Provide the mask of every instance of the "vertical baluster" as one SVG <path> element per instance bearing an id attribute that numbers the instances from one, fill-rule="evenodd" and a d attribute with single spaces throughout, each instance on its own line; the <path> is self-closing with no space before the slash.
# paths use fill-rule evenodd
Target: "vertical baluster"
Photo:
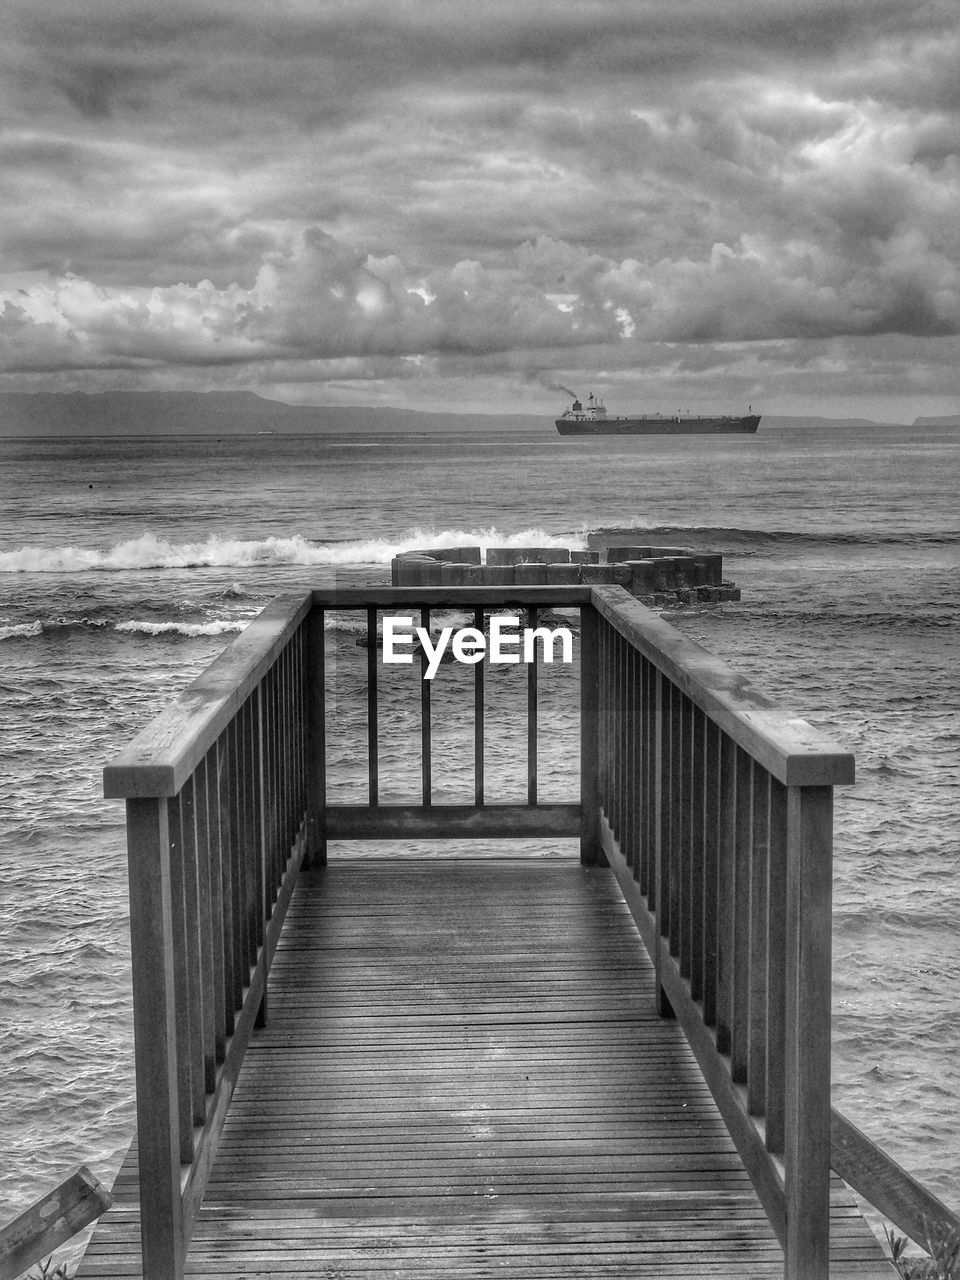
<path id="1" fill-rule="evenodd" d="M 369 803 L 371 807 L 376 807 L 379 803 L 378 714 L 377 665 L 377 607 L 367 607 L 367 614 L 367 739 L 368 761 L 368 787 Z"/>
<path id="2" fill-rule="evenodd" d="M 605 702 L 605 712 L 609 726 L 607 745 L 607 789 L 604 804 L 608 819 L 615 832 L 620 836 L 620 815 L 617 810 L 620 799 L 620 688 L 618 684 L 617 658 L 620 653 L 620 637 L 615 628 L 608 624 L 604 628 L 604 634 L 607 639 L 607 661 L 605 665 L 605 684 L 607 688 L 607 698 Z"/>
<path id="3" fill-rule="evenodd" d="M 262 682 L 248 700 L 250 726 L 249 730 L 251 757 L 251 789 L 253 797 L 251 842 L 255 855 L 255 872 L 254 885 L 256 908 L 256 939 L 258 950 L 264 949 L 266 937 L 266 925 L 272 912 L 273 902 L 272 894 L 271 853 L 267 844 L 266 779 L 266 765 L 264 754 Z M 267 1021 L 267 985 L 268 961 L 264 950 L 264 985 L 255 1024 L 261 1028 Z"/>
<path id="4" fill-rule="evenodd" d="M 475 803 L 478 807 L 484 804 L 484 731 L 485 659 L 474 664 L 474 774 L 475 780 L 474 795 Z M 474 611 L 474 628 L 483 635 L 483 610 L 479 608 Z"/>
<path id="5" fill-rule="evenodd" d="M 669 793 L 672 786 L 671 769 L 671 712 L 670 685 L 665 675 L 656 670 L 654 679 L 656 699 L 655 752 L 655 873 L 654 877 L 658 941 L 654 958 L 656 988 L 656 1010 L 662 1016 L 671 1016 L 672 1008 L 661 984 L 661 938 L 669 945 L 671 884 L 670 842 L 671 838 L 671 802 Z"/>
<path id="6" fill-rule="evenodd" d="M 308 718 L 309 710 L 307 698 L 306 665 L 306 626 L 303 622 L 296 631 L 294 653 L 294 666 L 297 695 L 296 704 L 296 748 L 297 834 L 300 830 L 307 810 L 307 755 L 306 751 Z"/>
<path id="7" fill-rule="evenodd" d="M 749 1017 L 751 934 L 750 930 L 751 912 L 752 780 L 753 760 L 741 747 L 736 747 L 735 784 L 735 884 L 733 926 L 733 1003 L 731 1069 L 733 1080 L 743 1083 L 747 1080 L 749 1065 Z"/>
<path id="8" fill-rule="evenodd" d="M 180 1181 L 180 1151 L 177 1079 L 173 917 L 168 806 L 166 799 L 129 799 L 126 803 L 135 1058 L 136 1065 L 143 1274 L 170 1277 L 182 1276 L 182 1219 Z"/>
<path id="9" fill-rule="evenodd" d="M 258 793 L 256 760 L 254 750 L 253 701 L 249 697 L 240 709 L 240 723 L 243 742 L 244 798 L 243 830 L 246 865 L 246 906 L 249 968 L 256 966 L 258 947 L 262 940 L 262 909 L 261 904 L 262 884 L 259 862 L 259 825 L 257 817 L 257 799 Z"/>
<path id="10" fill-rule="evenodd" d="M 241 741 L 238 720 L 235 716 L 227 730 L 229 749 L 227 758 L 228 772 L 228 796 L 231 818 L 230 872 L 231 877 L 234 975 L 234 1008 L 237 1012 L 242 1007 L 243 991 L 249 980 L 249 968 L 245 908 L 246 890 L 242 800 L 243 774 L 240 757 Z"/>
<path id="11" fill-rule="evenodd" d="M 667 784 L 670 816 L 668 851 L 669 909 L 669 929 L 668 934 L 671 953 L 678 956 L 680 950 L 682 911 L 682 876 L 683 866 L 681 846 L 682 832 L 682 696 L 678 688 L 666 680 L 666 694 L 669 710 L 669 722 L 670 744 L 668 760 L 669 775 Z"/>
<path id="12" fill-rule="evenodd" d="M 764 1114 L 766 1101 L 767 1051 L 767 973 L 768 941 L 769 773 L 754 761 L 751 799 L 752 823 L 750 954 L 750 1027 L 747 1101 L 750 1114 Z"/>
<path id="13" fill-rule="evenodd" d="M 193 1127 L 194 1119 L 193 1092 L 193 1072 L 188 948 L 184 882 L 185 874 L 180 803 L 178 797 L 171 800 L 167 807 L 169 838 L 169 862 L 175 1006 L 176 1016 L 177 1106 L 180 1162 L 191 1163 L 194 1157 Z"/>
<path id="14" fill-rule="evenodd" d="M 326 802 L 326 713 L 325 613 L 323 609 L 315 606 L 308 615 L 306 657 L 308 675 L 307 684 L 307 801 L 308 819 L 305 867 L 326 866 L 327 848 L 325 820 Z"/>
<path id="15" fill-rule="evenodd" d="M 630 822 L 629 860 L 632 876 L 639 883 L 641 872 L 641 859 L 642 837 L 641 824 L 643 753 L 642 730 L 643 703 L 641 682 L 642 676 L 642 660 L 638 651 L 631 645 L 629 649 L 629 672 L 630 708 L 629 714 L 630 742 L 629 782 L 630 792 Z"/>
<path id="16" fill-rule="evenodd" d="M 527 805 L 536 805 L 538 796 L 538 663 L 534 655 L 534 661 L 529 662 L 526 667 L 527 673 Z M 534 607 L 527 609 L 527 626 L 532 629 L 537 627 L 538 610 Z"/>
<path id="17" fill-rule="evenodd" d="M 737 814 L 736 809 L 736 746 L 729 737 L 720 732 L 719 740 L 718 885 L 717 966 L 717 1048 L 720 1053 L 732 1053 L 732 1036 L 734 1020 L 734 991 L 733 974 L 736 961 L 735 946 Z"/>
<path id="18" fill-rule="evenodd" d="M 272 902 L 275 902 L 291 850 L 284 839 L 279 805 L 282 771 L 281 724 L 278 690 L 278 672 L 276 662 L 266 676 L 263 687 L 264 693 L 266 756 L 265 763 L 269 765 L 267 788 L 269 815 L 268 839 L 272 853 L 273 885 Z"/>
<path id="19" fill-rule="evenodd" d="M 581 812 L 580 859 L 584 865 L 596 865 L 603 860 L 599 836 L 600 777 L 599 745 L 600 723 L 600 620 L 592 605 L 582 605 L 580 611 L 580 791 Z"/>
<path id="20" fill-rule="evenodd" d="M 703 859 L 704 909 L 703 954 L 703 1014 L 706 1025 L 716 1025 L 718 1021 L 717 999 L 719 959 L 718 950 L 718 932 L 720 925 L 721 899 L 724 889 L 720 872 L 720 845 L 722 840 L 720 790 L 720 765 L 721 733 L 719 728 L 709 717 L 704 717 Z"/>
<path id="21" fill-rule="evenodd" d="M 225 1055 L 226 1024 L 225 1001 L 225 979 L 228 966 L 224 949 L 224 910 L 221 853 L 220 811 L 218 781 L 217 748 L 215 743 L 206 754 L 202 775 L 205 797 L 208 887 L 210 922 L 212 991 L 211 998 L 215 1063 L 223 1062 Z"/>
<path id="22" fill-rule="evenodd" d="M 784 1140 L 785 1028 L 786 968 L 784 946 L 786 935 L 786 824 L 787 790 L 781 783 L 771 777 L 770 783 L 769 837 L 768 966 L 766 1125 L 766 1143 L 769 1150 L 782 1153 Z"/>
<path id="23" fill-rule="evenodd" d="M 231 785 L 233 774 L 231 743 L 231 729 L 229 725 L 216 743 L 217 763 L 216 780 L 219 814 L 221 889 L 223 928 L 224 976 L 225 994 L 224 1013 L 225 1035 L 232 1035 L 235 1027 L 234 1013 L 239 1008 L 242 986 L 239 981 L 240 963 L 237 953 L 236 896 L 234 862 L 235 831 Z"/>
<path id="24" fill-rule="evenodd" d="M 205 1119 L 206 1083 L 206 1066 L 204 1058 L 204 1025 L 200 896 L 198 860 L 196 842 L 194 776 L 184 784 L 179 800 L 184 912 L 184 958 L 188 990 L 190 1075 L 193 1123 L 202 1125 Z"/>
<path id="25" fill-rule="evenodd" d="M 690 852 L 691 934 L 691 995 L 696 1000 L 702 1000 L 704 995 L 705 975 L 706 856 L 705 851 L 707 797 L 705 772 L 706 718 L 701 710 L 690 702 L 690 724 L 691 788 L 689 848 Z"/>
<path id="26" fill-rule="evenodd" d="M 430 681 L 421 678 L 421 764 L 422 804 L 425 808 L 432 806 L 432 733 L 431 718 Z M 422 607 L 420 613 L 420 625 L 429 634 L 430 608 Z M 425 670 L 425 658 L 421 658 L 421 677 Z"/>
<path id="27" fill-rule="evenodd" d="M 832 849 L 832 787 L 790 787 L 787 796 L 787 931 L 785 1185 L 787 1231 L 785 1280 L 825 1280 L 829 1272 L 830 1128 L 830 1080 Z"/>
<path id="28" fill-rule="evenodd" d="M 656 910 L 655 850 L 656 838 L 656 766 L 657 748 L 656 683 L 653 665 L 645 658 L 641 658 L 643 707 L 642 716 L 643 740 L 642 827 L 641 874 L 640 886 L 652 910 Z"/>
<path id="29" fill-rule="evenodd" d="M 290 651 L 286 647 L 277 658 L 278 696 L 281 709 L 281 731 L 279 739 L 280 768 L 278 796 L 277 800 L 280 819 L 280 838 L 285 854 L 289 855 L 294 839 L 294 782 L 292 774 L 292 744 L 295 731 L 291 693 Z"/>
<path id="30" fill-rule="evenodd" d="M 620 783 L 620 841 L 624 854 L 630 859 L 630 793 L 631 789 L 630 766 L 630 682 L 628 682 L 628 668 L 631 647 L 619 632 L 617 632 L 617 679 L 620 695 L 617 700 L 620 705 L 620 767 L 617 772 Z"/>
<path id="31" fill-rule="evenodd" d="M 678 780 L 679 784 L 679 830 L 674 836 L 677 847 L 679 868 L 679 893 L 678 950 L 681 975 L 687 978 L 691 978 L 693 928 L 692 857 L 692 719 L 693 705 L 687 696 L 675 689 L 675 696 L 678 700 L 679 742 Z"/>

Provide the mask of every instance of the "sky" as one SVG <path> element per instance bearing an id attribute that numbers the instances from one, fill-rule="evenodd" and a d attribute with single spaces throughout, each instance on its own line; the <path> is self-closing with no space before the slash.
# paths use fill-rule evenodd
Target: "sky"
<path id="1" fill-rule="evenodd" d="M 891 422 L 960 411 L 960 15 L 954 0 L 179 0 L 6 0 L 0 61 L 2 217 L 0 221 L 0 390 L 248 390 L 296 404 L 391 405 L 440 411 L 558 414 L 574 393 L 603 395 L 611 412 L 708 411 L 860 416 Z"/>

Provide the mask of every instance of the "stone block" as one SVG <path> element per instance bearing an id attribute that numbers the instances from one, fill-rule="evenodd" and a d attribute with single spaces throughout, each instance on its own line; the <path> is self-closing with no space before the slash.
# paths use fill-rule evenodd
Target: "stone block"
<path id="1" fill-rule="evenodd" d="M 585 584 L 595 585 L 602 584 L 612 585 L 617 583 L 616 572 L 618 566 L 605 564 L 582 564 L 581 569 L 581 581 Z"/>
<path id="2" fill-rule="evenodd" d="M 488 562 L 483 568 L 483 585 L 514 585 L 515 568 L 513 564 L 492 564 Z"/>
<path id="3" fill-rule="evenodd" d="M 702 602 L 715 603 L 719 600 L 719 594 L 720 588 L 713 586 L 697 586 L 697 592 L 698 600 Z"/>
<path id="4" fill-rule="evenodd" d="M 399 572 L 400 580 L 398 586 L 424 586 L 441 585 L 441 564 L 437 561 L 425 556 L 418 559 L 411 557 L 400 560 Z"/>
<path id="5" fill-rule="evenodd" d="M 484 581 L 484 566 L 479 563 L 475 563 L 471 562 L 463 565 L 464 575 L 464 585 L 477 586 L 483 585 Z"/>
<path id="6" fill-rule="evenodd" d="M 441 585 L 462 586 L 466 584 L 466 572 L 467 566 L 458 562 L 443 561 L 441 565 Z"/>
<path id="7" fill-rule="evenodd" d="M 517 564 L 514 568 L 514 581 L 517 586 L 545 585 L 547 581 L 547 567 L 545 563 L 532 563 L 524 562 Z"/>
<path id="8" fill-rule="evenodd" d="M 720 601 L 741 601 L 741 596 L 740 589 L 730 586 L 723 586 L 717 589 Z"/>
<path id="9" fill-rule="evenodd" d="M 587 564 L 598 564 L 600 556 L 599 551 L 591 550 L 570 550 L 570 559 L 572 563 Z"/>
<path id="10" fill-rule="evenodd" d="M 488 547 L 486 551 L 486 567 L 514 566 L 517 562 L 517 548 L 500 548 Z"/>
<path id="11" fill-rule="evenodd" d="M 675 578 L 672 563 L 670 558 L 659 556 L 650 558 L 653 565 L 654 585 L 657 592 L 668 591 L 675 588 Z"/>
<path id="12" fill-rule="evenodd" d="M 527 547 L 516 549 L 517 557 L 514 564 L 527 563 L 538 563 L 547 564 L 554 556 L 555 552 L 555 548 Z"/>
<path id="13" fill-rule="evenodd" d="M 575 585 L 579 583 L 581 567 L 578 563 L 559 562 L 546 565 L 546 580 L 548 584 L 567 585 Z"/>
<path id="14" fill-rule="evenodd" d="M 690 557 L 683 555 L 661 557 L 667 563 L 668 571 L 672 576 L 668 589 L 676 589 L 692 585 L 690 578 L 692 567 Z"/>
<path id="15" fill-rule="evenodd" d="M 645 558 L 633 559 L 624 562 L 630 571 L 629 589 L 636 595 L 652 593 L 656 588 L 656 581 L 655 564 L 652 560 Z"/>
<path id="16" fill-rule="evenodd" d="M 626 546 L 608 547 L 606 551 L 606 557 L 607 563 L 611 563 L 642 559 L 645 558 L 648 548 L 632 546 Z"/>

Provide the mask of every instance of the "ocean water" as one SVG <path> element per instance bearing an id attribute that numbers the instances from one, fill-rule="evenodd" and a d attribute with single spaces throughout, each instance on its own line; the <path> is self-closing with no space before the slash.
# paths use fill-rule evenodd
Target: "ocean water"
<path id="1" fill-rule="evenodd" d="M 384 581 L 397 549 L 455 543 L 584 545 L 591 531 L 643 530 L 643 540 L 723 551 L 725 571 L 743 590 L 743 602 L 671 611 L 674 625 L 727 660 L 793 713 L 802 715 L 857 753 L 858 783 L 838 791 L 836 808 L 834 1102 L 954 1207 L 960 1207 L 960 643 L 959 432 L 947 428 L 768 426 L 743 439 L 561 439 L 547 430 L 489 436 L 459 434 L 141 439 L 131 438 L 0 442 L 0 1223 L 84 1161 L 108 1184 L 131 1135 L 134 1117 L 123 805 L 100 799 L 101 766 L 278 592 L 323 584 Z M 575 728 L 562 669 L 543 682 L 554 733 L 541 735 L 544 794 L 563 794 Z M 337 660 L 346 788 L 363 653 L 348 625 L 327 637 Z M 438 785 L 451 797 L 466 783 L 454 740 L 438 753 Z M 400 795 L 412 782 L 402 742 L 384 753 L 385 784 Z M 493 759 L 490 780 L 510 799 L 508 762 Z M 453 697 L 458 673 L 445 667 L 434 698 Z M 521 732 L 504 711 L 501 737 Z"/>

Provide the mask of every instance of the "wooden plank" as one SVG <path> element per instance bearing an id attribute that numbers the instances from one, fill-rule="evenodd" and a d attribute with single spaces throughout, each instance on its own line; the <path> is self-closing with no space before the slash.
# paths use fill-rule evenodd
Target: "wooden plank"
<path id="1" fill-rule="evenodd" d="M 307 678 L 307 703 L 306 748 L 308 833 L 307 864 L 311 868 L 326 865 L 327 843 L 325 822 L 326 808 L 326 704 L 325 615 L 323 610 L 315 607 L 306 622 L 307 632 L 306 661 L 308 665 Z"/>
<path id="2" fill-rule="evenodd" d="M 567 858 L 524 863 L 504 860 L 344 861 L 299 877 L 270 966 L 271 1024 L 251 1035 L 194 1227 L 186 1268 L 195 1279 L 340 1275 L 345 1280 L 514 1280 L 586 1280 L 629 1275 L 780 1278 L 783 1255 L 679 1025 L 656 1017 L 653 969 L 611 872 Z M 79 1272 L 80 1280 L 138 1276 L 135 1168 L 127 1164 L 117 1184 L 117 1205 L 102 1219 Z M 886 1280 L 879 1248 L 839 1184 L 833 1188 L 833 1280 Z"/>
<path id="3" fill-rule="evenodd" d="M 103 771 L 105 798 L 176 796 L 194 769 L 275 660 L 310 609 L 310 593 L 277 598 L 252 620 L 217 659 L 180 695 L 172 706 L 160 714 Z"/>
<path id="4" fill-rule="evenodd" d="M 831 787 L 789 788 L 787 796 L 787 872 L 786 1025 L 784 1149 L 787 1225 L 785 1280 L 825 1280 L 829 1271 L 828 1244 L 825 1217 L 829 1194 L 830 1148 L 830 1113 L 832 913 L 832 793 Z"/>
<path id="5" fill-rule="evenodd" d="M 599 695 L 600 681 L 599 626 L 597 617 L 593 610 L 581 609 L 580 669 L 580 860 L 585 865 L 595 865 L 602 860 L 599 836 L 600 781 L 599 776 Z"/>
<path id="6" fill-rule="evenodd" d="M 314 606 L 332 609 L 358 609 L 373 605 L 385 611 L 390 609 L 407 610 L 414 607 L 468 609 L 479 607 L 532 606 L 542 609 L 559 608 L 575 608 L 592 603 L 592 590 L 589 586 L 533 585 L 518 587 L 504 586 L 421 586 L 404 588 L 369 586 L 349 588 L 315 589 L 312 594 Z"/>
<path id="7" fill-rule="evenodd" d="M 484 763 L 485 742 L 484 737 L 485 695 L 485 663 L 481 661 L 474 664 L 474 801 L 476 806 L 483 806 L 485 794 Z M 483 610 L 477 609 L 474 613 L 473 624 L 476 630 L 483 632 Z"/>
<path id="8" fill-rule="evenodd" d="M 0 1230 L 0 1280 L 13 1280 L 98 1218 L 113 1202 L 113 1197 L 85 1166 L 81 1166 L 52 1191 L 39 1198 L 23 1212 Z"/>
<path id="9" fill-rule="evenodd" d="M 328 805 L 326 813 L 326 831 L 329 839 L 413 838 L 449 838 L 575 837 L 581 834 L 581 808 L 579 804 L 547 804 L 534 806 L 499 804 L 482 806 L 460 805 L 432 805 L 425 809 L 418 806 L 381 805 L 374 809 L 349 805 Z"/>
<path id="10" fill-rule="evenodd" d="M 658 615 L 635 600 L 620 586 L 592 586 L 591 599 L 596 610 L 740 745 L 785 785 L 836 785 L 855 781 L 854 757 L 801 718 L 790 715 L 727 664 L 675 630 Z"/>
<path id="11" fill-rule="evenodd" d="M 928 1248 L 931 1239 L 939 1233 L 960 1238 L 960 1215 L 949 1208 L 880 1148 L 849 1120 L 836 1110 L 831 1110 L 831 1163 L 834 1170 L 869 1201 L 873 1206 L 923 1248 Z"/>
<path id="12" fill-rule="evenodd" d="M 142 1083 L 137 1095 L 137 1120 L 141 1155 L 140 1178 L 141 1193 L 148 1209 L 143 1218 L 143 1267 L 155 1280 L 180 1280 L 183 1250 L 180 1190 L 180 1127 L 177 1084 L 177 1020 L 173 955 L 173 897 L 171 885 L 169 824 L 167 800 L 131 799 L 127 801 L 128 872 L 130 884 L 131 963 L 134 998 L 134 1036 L 136 1079 Z"/>

